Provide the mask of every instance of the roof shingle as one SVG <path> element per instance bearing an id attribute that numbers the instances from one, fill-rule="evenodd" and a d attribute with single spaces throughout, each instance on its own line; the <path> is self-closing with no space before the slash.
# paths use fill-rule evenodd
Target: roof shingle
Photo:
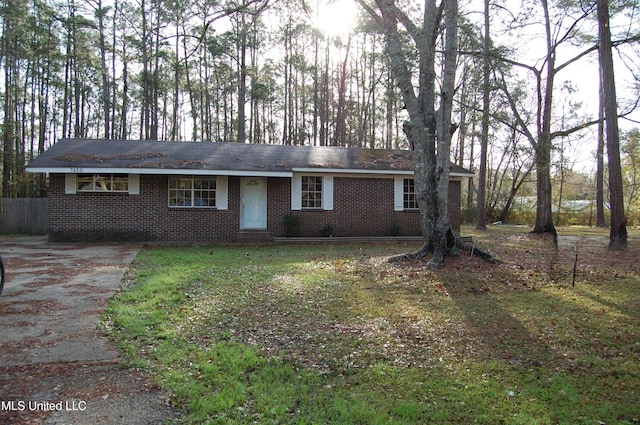
<path id="1" fill-rule="evenodd" d="M 411 152 L 404 150 L 387 150 L 356 148 L 297 146 L 227 143 L 141 141 L 119 140 L 63 139 L 51 147 L 28 165 L 27 170 L 31 172 L 67 172 L 71 169 L 93 170 L 98 169 L 120 169 L 129 171 L 142 170 L 207 171 L 279 173 L 290 173 L 296 170 L 309 169 L 367 173 L 372 172 L 399 172 L 404 173 L 413 171 L 413 162 Z M 456 175 L 474 175 L 461 167 L 452 165 L 451 172 Z"/>

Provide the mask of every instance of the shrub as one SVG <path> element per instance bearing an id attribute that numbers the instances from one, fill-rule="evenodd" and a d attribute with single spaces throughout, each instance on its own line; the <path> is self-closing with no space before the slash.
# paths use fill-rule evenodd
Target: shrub
<path id="1" fill-rule="evenodd" d="M 334 232 L 334 230 L 332 226 L 328 224 L 326 224 L 320 231 L 321 236 L 328 237 L 329 237 L 333 236 Z"/>
<path id="2" fill-rule="evenodd" d="M 300 235 L 300 228 L 301 228 L 299 216 L 292 213 L 289 213 L 284 216 L 283 222 L 284 230 L 284 237 L 296 237 Z"/>
<path id="3" fill-rule="evenodd" d="M 391 224 L 388 231 L 390 237 L 391 236 L 403 236 L 403 232 L 404 233 L 402 228 L 399 224 L 395 223 L 394 223 L 392 224 Z"/>

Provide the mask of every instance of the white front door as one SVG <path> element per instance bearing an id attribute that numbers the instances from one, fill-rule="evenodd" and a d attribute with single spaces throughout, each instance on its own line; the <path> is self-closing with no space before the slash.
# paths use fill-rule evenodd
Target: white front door
<path id="1" fill-rule="evenodd" d="M 241 203 L 240 210 L 240 223 L 241 229 L 266 229 L 267 225 L 267 182 L 265 177 L 242 177 L 241 182 L 240 199 Z"/>

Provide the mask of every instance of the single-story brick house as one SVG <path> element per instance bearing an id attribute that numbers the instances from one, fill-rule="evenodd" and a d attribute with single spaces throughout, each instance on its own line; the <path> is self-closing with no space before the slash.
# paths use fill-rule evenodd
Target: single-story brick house
<path id="1" fill-rule="evenodd" d="M 27 171 L 49 174 L 48 209 L 49 240 L 54 241 L 106 241 L 225 242 L 262 239 L 290 235 L 293 227 L 297 236 L 387 236 L 391 234 L 420 235 L 421 229 L 413 185 L 413 162 L 409 151 L 395 150 L 226 143 L 63 139 L 28 164 Z M 459 230 L 461 180 L 474 175 L 468 171 L 452 164 L 450 187 L 451 224 Z M 287 218 L 295 227 L 284 224 Z"/>

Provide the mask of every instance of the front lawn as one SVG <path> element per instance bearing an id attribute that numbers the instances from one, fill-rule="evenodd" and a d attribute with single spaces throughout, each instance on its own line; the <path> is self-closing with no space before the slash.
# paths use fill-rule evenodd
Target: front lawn
<path id="1" fill-rule="evenodd" d="M 418 247 L 394 244 L 233 247 L 153 247 L 141 251 L 104 315 L 103 325 L 133 366 L 140 368 L 172 394 L 172 402 L 183 411 L 183 423 L 244 424 L 640 424 L 640 240 L 631 239 L 629 253 L 611 255 L 606 249 L 606 242 L 579 239 L 579 257 L 575 287 L 573 283 L 574 240 L 556 252 L 549 238 L 493 229 L 473 237 L 477 243 L 503 261 L 495 266 L 461 253 L 439 271 L 428 271 L 422 261 L 387 263 L 386 258 Z"/>

